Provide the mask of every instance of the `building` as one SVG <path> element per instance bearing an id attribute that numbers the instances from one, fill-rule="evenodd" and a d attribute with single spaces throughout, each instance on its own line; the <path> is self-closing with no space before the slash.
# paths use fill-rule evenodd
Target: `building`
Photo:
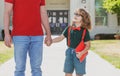
<path id="1" fill-rule="evenodd" d="M 3 16 L 4 8 L 3 10 L 4 6 L 4 5 L 3 1 L 5 0 L 0 0 L 0 40 L 3 40 L 3 36 L 2 32 L 3 28 Z"/>
<path id="2" fill-rule="evenodd" d="M 4 8 L 4 4 L 3 1 L 5 0 L 0 0 L 0 25 L 3 25 L 3 16 Z"/>
<path id="3" fill-rule="evenodd" d="M 0 40 L 3 40 L 4 38 L 4 33 L 3 28 L 4 28 L 3 24 L 3 20 L 4 8 L 4 0 L 0 0 Z M 12 29 L 12 21 L 10 21 L 10 33 Z M 12 17 L 11 16 L 11 18 L 12 18 Z M 10 18 L 10 20 L 11 20 L 11 19 Z"/>
<path id="4" fill-rule="evenodd" d="M 64 17 L 66 17 L 64 18 L 68 20 L 65 20 L 68 24 L 68 26 L 71 22 L 72 16 L 73 18 L 74 10 L 77 8 L 83 8 L 87 10 L 90 14 L 92 23 L 92 30 L 90 32 L 91 38 L 94 38 L 95 35 L 100 33 L 104 34 L 102 33 L 107 34 L 111 34 L 116 33 L 119 29 L 120 31 L 120 16 L 110 14 L 105 12 L 106 11 L 102 8 L 102 4 L 103 0 L 54 0 L 50 1 L 52 0 L 47 0 L 47 8 L 48 12 L 53 11 L 53 20 L 54 20 L 55 10 L 57 14 L 59 13 L 59 15 L 55 15 L 60 19 L 55 19 L 60 21 L 55 21 L 53 21 L 58 23 L 63 21 L 61 21 L 62 17 L 61 17 L 63 12 L 63 14 L 66 12 L 67 12 L 68 17 L 63 15 L 63 19 Z M 50 14 L 49 18 L 51 16 Z"/>
<path id="5" fill-rule="evenodd" d="M 96 34 L 102 33 L 107 34 L 111 34 L 116 33 L 119 29 L 120 31 L 120 16 L 115 15 L 104 12 L 106 11 L 102 8 L 102 4 L 103 0 L 51 0 L 53 1 L 49 0 L 46 0 L 46 5 L 48 13 L 50 25 L 52 34 L 61 34 L 61 33 L 67 25 L 70 25 L 72 17 L 73 17 L 74 11 L 77 8 L 83 8 L 89 12 L 91 17 L 92 25 L 92 30 L 90 31 L 90 35 L 92 39 L 93 39 Z M 5 0 L 1 0 L 0 3 L 0 25 L 3 25 L 3 1 Z"/>

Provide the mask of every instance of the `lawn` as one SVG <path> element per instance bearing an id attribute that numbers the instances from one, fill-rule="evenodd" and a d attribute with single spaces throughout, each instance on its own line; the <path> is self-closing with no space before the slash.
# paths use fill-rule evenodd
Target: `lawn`
<path id="1" fill-rule="evenodd" d="M 92 41 L 91 42 L 91 50 L 95 52 L 96 53 L 109 62 L 115 66 L 115 67 L 120 69 L 120 41 L 118 40 L 94 40 Z"/>
<path id="2" fill-rule="evenodd" d="M 13 47 L 11 48 L 9 48 L 5 46 L 3 41 L 0 41 L 0 65 L 8 60 L 13 57 Z"/>

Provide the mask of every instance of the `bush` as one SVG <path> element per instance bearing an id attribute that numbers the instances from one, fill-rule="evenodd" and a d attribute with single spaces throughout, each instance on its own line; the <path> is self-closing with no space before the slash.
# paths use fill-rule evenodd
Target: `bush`
<path id="1" fill-rule="evenodd" d="M 99 40 L 110 39 L 115 39 L 114 35 L 116 34 L 96 34 L 94 38 L 95 40 Z"/>

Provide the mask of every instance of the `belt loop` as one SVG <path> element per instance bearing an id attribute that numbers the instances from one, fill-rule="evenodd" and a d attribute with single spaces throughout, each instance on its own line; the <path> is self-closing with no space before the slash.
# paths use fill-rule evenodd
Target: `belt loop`
<path id="1" fill-rule="evenodd" d="M 72 49 L 71 54 L 75 53 L 74 52 L 74 49 Z"/>

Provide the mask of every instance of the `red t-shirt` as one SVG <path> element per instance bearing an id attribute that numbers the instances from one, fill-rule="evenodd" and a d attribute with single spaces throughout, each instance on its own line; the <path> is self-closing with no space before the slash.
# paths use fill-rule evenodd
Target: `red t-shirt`
<path id="1" fill-rule="evenodd" d="M 5 0 L 5 2 L 12 3 L 13 5 L 13 25 L 12 36 L 19 36 L 24 35 L 22 36 L 26 35 L 24 36 L 30 36 L 43 35 L 43 32 L 41 24 L 41 17 L 40 10 L 40 6 L 44 6 L 45 4 L 45 0 Z"/>

